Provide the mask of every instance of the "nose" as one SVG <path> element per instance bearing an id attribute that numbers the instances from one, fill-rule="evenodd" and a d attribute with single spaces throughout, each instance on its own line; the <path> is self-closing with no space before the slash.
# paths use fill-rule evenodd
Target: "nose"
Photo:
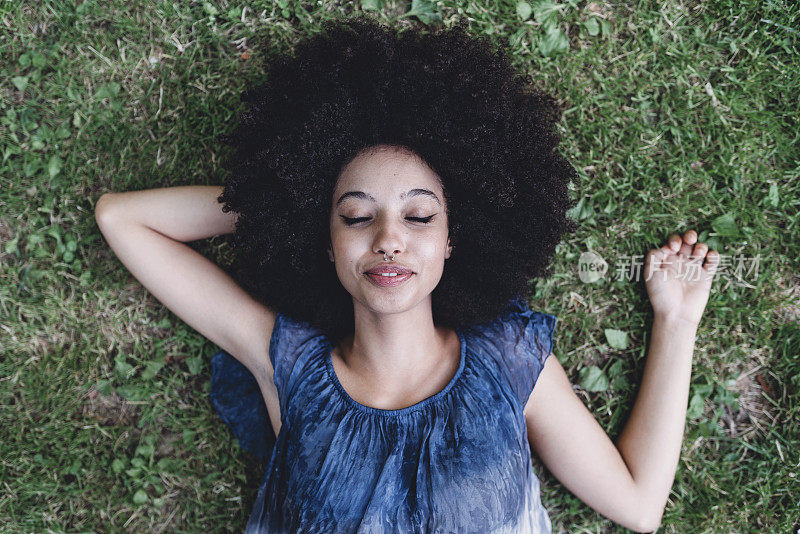
<path id="1" fill-rule="evenodd" d="M 373 242 L 373 251 L 382 255 L 385 253 L 389 255 L 400 253 L 404 248 L 404 230 L 400 224 L 384 218 L 379 224 L 375 225 L 377 228 Z"/>

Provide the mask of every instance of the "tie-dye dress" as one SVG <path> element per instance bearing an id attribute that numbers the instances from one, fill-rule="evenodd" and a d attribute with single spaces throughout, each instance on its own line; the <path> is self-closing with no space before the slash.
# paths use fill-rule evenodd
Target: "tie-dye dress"
<path id="1" fill-rule="evenodd" d="M 530 310 L 524 298 L 510 300 L 508 309 L 491 322 L 457 329 L 461 344 L 459 368 L 443 390 L 411 406 L 393 411 L 364 406 L 350 397 L 339 382 L 331 364 L 332 341 L 309 324 L 278 313 L 271 338 L 269 354 L 280 404 L 282 426 L 276 440 L 258 385 L 250 372 L 223 350 L 212 358 L 211 400 L 222 419 L 230 426 L 242 447 L 263 459 L 268 464 L 245 532 L 412 533 L 421 532 L 542 533 L 551 531 L 550 519 L 541 502 L 539 482 L 532 465 L 523 409 L 553 345 L 553 335 L 557 320 L 553 315 Z"/>

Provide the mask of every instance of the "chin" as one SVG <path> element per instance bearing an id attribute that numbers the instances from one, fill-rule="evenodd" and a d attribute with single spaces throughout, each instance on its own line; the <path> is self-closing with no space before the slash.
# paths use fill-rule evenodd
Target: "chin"
<path id="1" fill-rule="evenodd" d="M 391 295 L 382 295 L 372 292 L 364 296 L 364 300 L 362 300 L 366 307 L 378 313 L 391 314 L 409 311 L 419 306 L 424 306 L 426 302 L 430 302 L 430 292 L 421 295 L 417 291 L 405 293 L 398 293 Z"/>

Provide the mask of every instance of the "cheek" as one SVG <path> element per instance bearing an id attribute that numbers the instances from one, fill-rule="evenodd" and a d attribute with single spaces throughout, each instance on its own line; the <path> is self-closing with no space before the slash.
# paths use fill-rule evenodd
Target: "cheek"
<path id="1" fill-rule="evenodd" d="M 420 240 L 417 245 L 418 254 L 426 259 L 426 261 L 443 261 L 447 242 L 447 235 L 440 232 L 436 232 L 425 239 Z"/>
<path id="2" fill-rule="evenodd" d="M 359 261 L 363 260 L 366 251 L 370 251 L 370 244 L 368 240 L 351 235 L 346 238 L 334 235 L 332 241 L 332 248 L 337 266 L 343 272 L 349 271 L 350 267 L 357 265 Z"/>

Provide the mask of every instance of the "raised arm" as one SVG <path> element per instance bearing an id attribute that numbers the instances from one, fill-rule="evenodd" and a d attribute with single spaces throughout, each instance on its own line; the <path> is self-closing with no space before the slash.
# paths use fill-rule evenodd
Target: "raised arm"
<path id="1" fill-rule="evenodd" d="M 95 217 L 100 229 L 113 251 L 133 276 L 165 306 L 195 330 L 233 356 L 248 368 L 260 384 L 276 435 L 280 424 L 277 392 L 272 380 L 273 370 L 268 357 L 268 346 L 275 320 L 275 313 L 254 299 L 217 265 L 184 243 L 235 231 L 235 213 L 223 213 L 217 199 L 222 191 L 222 186 L 182 186 L 129 192 L 103 194 L 96 204 Z"/>
<path id="2" fill-rule="evenodd" d="M 99 223 L 101 214 L 107 219 L 111 214 L 118 218 L 123 217 L 127 221 L 139 223 L 179 242 L 187 242 L 235 232 L 236 214 L 232 212 L 224 213 L 217 199 L 222 194 L 223 186 L 211 186 L 191 185 L 116 193 L 107 193 L 101 196 L 96 205 L 96 217 Z"/>

